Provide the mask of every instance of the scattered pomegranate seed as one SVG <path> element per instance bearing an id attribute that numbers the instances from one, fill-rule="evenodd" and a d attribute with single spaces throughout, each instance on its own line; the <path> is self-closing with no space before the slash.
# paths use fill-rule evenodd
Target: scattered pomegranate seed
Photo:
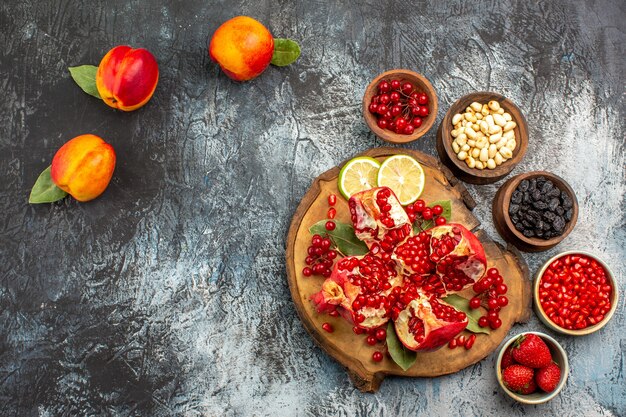
<path id="1" fill-rule="evenodd" d="M 332 219 L 334 219 L 336 215 L 336 209 L 332 207 L 328 210 L 327 214 L 327 218 Z"/>
<path id="2" fill-rule="evenodd" d="M 339 316 L 339 312 L 335 309 L 335 310 L 330 311 L 328 314 L 333 317 L 337 317 Z"/>
<path id="3" fill-rule="evenodd" d="M 329 333 L 335 332 L 333 326 L 329 323 L 326 322 L 322 324 L 322 329 Z"/>
<path id="4" fill-rule="evenodd" d="M 448 347 L 451 349 L 453 349 L 457 347 L 457 340 L 455 339 L 451 339 L 448 343 Z"/>
<path id="5" fill-rule="evenodd" d="M 330 194 L 328 197 L 328 203 L 330 206 L 334 206 L 336 202 L 336 195 L 334 194 Z"/>
<path id="6" fill-rule="evenodd" d="M 472 348 L 476 339 L 476 335 L 474 334 L 473 334 L 469 336 L 464 345 L 465 349 L 468 350 Z"/>
<path id="7" fill-rule="evenodd" d="M 364 333 L 364 329 L 360 328 L 362 327 L 354 326 L 353 329 L 352 329 L 355 334 L 359 335 Z"/>
<path id="8" fill-rule="evenodd" d="M 381 362 L 383 359 L 383 354 L 379 351 L 375 351 L 372 356 L 372 359 L 376 362 Z"/>

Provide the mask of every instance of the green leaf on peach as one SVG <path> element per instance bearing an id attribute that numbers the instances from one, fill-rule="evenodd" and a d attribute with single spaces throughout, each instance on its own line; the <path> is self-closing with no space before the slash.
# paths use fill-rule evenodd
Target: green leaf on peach
<path id="1" fill-rule="evenodd" d="M 98 91 L 96 84 L 96 75 L 98 67 L 91 65 L 81 65 L 83 66 L 71 67 L 68 68 L 72 77 L 74 80 L 84 92 L 96 98 L 101 99 L 101 97 Z"/>
<path id="2" fill-rule="evenodd" d="M 31 191 L 29 199 L 29 203 L 33 204 L 48 203 L 54 202 L 62 199 L 67 196 L 68 193 L 57 187 L 52 180 L 51 175 L 51 166 L 49 166 L 40 174 Z"/>
<path id="3" fill-rule="evenodd" d="M 289 65 L 298 59 L 300 55 L 301 51 L 299 45 L 294 41 L 290 39 L 276 38 L 274 40 L 274 50 L 271 62 L 272 65 L 279 66 L 285 66 Z"/>

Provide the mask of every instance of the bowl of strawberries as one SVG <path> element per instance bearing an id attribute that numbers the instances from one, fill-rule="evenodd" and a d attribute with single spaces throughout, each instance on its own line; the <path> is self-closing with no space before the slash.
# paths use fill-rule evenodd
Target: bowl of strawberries
<path id="1" fill-rule="evenodd" d="M 511 338 L 502 347 L 496 362 L 496 372 L 498 381 L 503 390 L 511 397 L 517 401 L 526 404 L 540 404 L 548 401 L 555 397 L 565 386 L 569 371 L 569 366 L 566 352 L 556 340 L 546 334 L 538 332 L 525 332 Z"/>

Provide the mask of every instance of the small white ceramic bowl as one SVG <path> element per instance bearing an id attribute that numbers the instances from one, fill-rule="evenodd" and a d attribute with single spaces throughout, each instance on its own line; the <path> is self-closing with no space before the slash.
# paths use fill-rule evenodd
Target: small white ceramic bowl
<path id="1" fill-rule="evenodd" d="M 580 336 L 589 334 L 599 330 L 607 324 L 617 309 L 619 295 L 618 287 L 614 276 L 608 265 L 601 260 L 598 256 L 584 251 L 578 251 L 576 250 L 563 252 L 551 258 L 544 263 L 535 276 L 533 287 L 533 301 L 535 312 L 543 323 L 549 328 L 557 332 L 573 336 Z M 605 316 L 603 320 L 596 324 L 579 330 L 571 330 L 560 327 L 549 318 L 543 309 L 539 300 L 539 289 L 541 278 L 550 264 L 556 260 L 567 255 L 584 255 L 593 259 L 603 267 L 612 288 L 611 297 L 611 308 Z"/>
<path id="2" fill-rule="evenodd" d="M 521 403 L 528 404 L 539 404 L 547 402 L 559 394 L 565 385 L 569 374 L 569 365 L 567 355 L 565 351 L 558 342 L 549 335 L 539 332 L 523 332 L 509 339 L 501 348 L 496 363 L 496 373 L 498 381 L 504 392 L 512 398 Z M 558 364 L 561 370 L 561 378 L 555 390 L 549 393 L 545 393 L 538 388 L 535 393 L 525 395 L 516 393 L 510 390 L 504 385 L 502 375 L 501 363 L 504 353 L 509 346 L 514 343 L 517 338 L 526 334 L 534 334 L 542 338 L 549 348 L 554 362 Z"/>

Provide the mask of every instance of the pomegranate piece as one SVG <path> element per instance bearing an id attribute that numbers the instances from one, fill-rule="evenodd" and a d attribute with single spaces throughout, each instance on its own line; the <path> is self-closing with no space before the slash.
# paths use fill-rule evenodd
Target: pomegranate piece
<path id="1" fill-rule="evenodd" d="M 468 321 L 467 315 L 433 295 L 428 296 L 420 294 L 416 299 L 412 300 L 394 321 L 396 332 L 400 340 L 406 348 L 415 351 L 425 351 L 438 349 L 452 340 L 455 336 L 466 328 Z"/>
<path id="2" fill-rule="evenodd" d="M 389 319 L 389 310 L 390 306 L 387 297 L 393 289 L 402 285 L 402 277 L 395 269 L 395 262 L 391 260 L 389 256 L 377 256 L 370 253 L 363 256 L 354 256 L 344 258 L 336 264 L 331 275 L 323 284 L 320 292 L 312 296 L 312 300 L 317 306 L 317 311 L 322 313 L 331 311 L 335 309 L 350 322 L 364 329 L 375 329 L 386 323 Z"/>
<path id="3" fill-rule="evenodd" d="M 381 187 L 363 191 L 353 195 L 348 202 L 352 221 L 357 238 L 363 241 L 373 253 L 377 253 L 381 249 L 385 252 L 391 252 L 396 245 L 407 237 L 412 235 L 412 225 L 406 212 L 391 189 L 387 187 Z"/>
<path id="4" fill-rule="evenodd" d="M 397 247 L 392 256 L 403 268 L 404 272 L 410 275 L 428 275 L 428 287 L 422 286 L 423 291 L 429 294 L 436 293 L 442 295 L 441 286 L 448 292 L 456 292 L 468 287 L 484 275 L 486 268 L 486 256 L 481 243 L 470 231 L 460 224 L 451 223 L 434 227 L 415 236 L 409 236 Z M 441 284 L 436 283 L 433 276 L 437 275 L 441 279 Z"/>

